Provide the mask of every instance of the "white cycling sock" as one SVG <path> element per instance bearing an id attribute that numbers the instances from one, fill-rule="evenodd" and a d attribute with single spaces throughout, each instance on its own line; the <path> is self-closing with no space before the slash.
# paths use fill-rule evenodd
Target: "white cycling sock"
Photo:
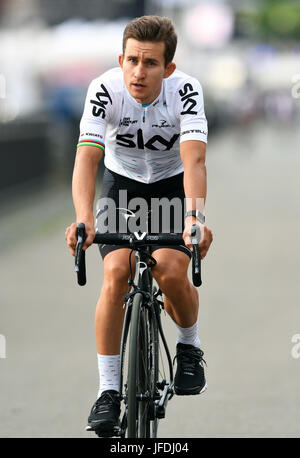
<path id="1" fill-rule="evenodd" d="M 101 396 L 102 392 L 106 390 L 114 390 L 119 391 L 119 373 L 120 359 L 120 355 L 104 355 L 98 354 L 98 360 L 99 382 L 99 387 L 97 400 Z"/>
<path id="2" fill-rule="evenodd" d="M 180 327 L 180 326 L 175 323 L 178 329 L 179 333 L 177 339 L 177 343 L 188 344 L 200 348 L 200 341 L 198 335 L 198 323 L 196 320 L 196 322 L 193 326 L 185 328 Z"/>

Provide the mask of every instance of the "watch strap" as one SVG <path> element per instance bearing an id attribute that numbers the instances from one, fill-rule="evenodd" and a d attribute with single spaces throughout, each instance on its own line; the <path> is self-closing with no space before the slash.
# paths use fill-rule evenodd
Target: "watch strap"
<path id="1" fill-rule="evenodd" d="M 196 217 L 198 221 L 202 224 L 206 223 L 205 222 L 205 216 L 198 210 L 191 210 L 187 212 L 186 211 L 185 217 L 192 216 Z"/>

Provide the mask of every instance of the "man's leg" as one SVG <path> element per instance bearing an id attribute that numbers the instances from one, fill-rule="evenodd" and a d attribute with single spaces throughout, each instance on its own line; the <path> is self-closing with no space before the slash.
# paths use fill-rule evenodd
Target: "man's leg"
<path id="1" fill-rule="evenodd" d="M 165 307 L 167 312 L 178 325 L 184 328 L 190 327 L 197 321 L 199 304 L 198 301 L 198 294 L 197 290 L 191 283 L 188 278 L 187 273 L 190 259 L 186 254 L 181 251 L 165 248 L 155 250 L 152 256 L 157 260 L 157 265 L 152 270 L 153 275 L 165 295 Z"/>
<path id="2" fill-rule="evenodd" d="M 125 310 L 123 307 L 124 302 L 123 296 L 129 292 L 128 278 L 130 273 L 129 266 L 129 259 L 130 249 L 125 248 L 109 252 L 104 258 L 104 280 L 100 296 L 97 305 L 95 315 L 95 329 L 98 357 L 99 379 L 99 385 L 98 398 L 103 391 L 109 389 L 118 390 L 120 351 L 120 346 Z M 135 258 L 132 256 L 132 265 L 134 270 L 135 264 Z"/>
<path id="3" fill-rule="evenodd" d="M 120 249 L 109 252 L 104 258 L 104 280 L 99 300 L 97 304 L 95 315 L 95 327 L 98 358 L 99 380 L 99 389 L 96 403 L 94 405 L 88 420 L 88 429 L 92 429 L 102 434 L 110 434 L 114 427 L 118 425 L 118 421 L 120 413 L 120 401 L 118 397 L 119 381 L 120 344 L 125 311 L 123 307 L 124 302 L 123 297 L 129 290 L 128 280 L 129 276 L 129 257 L 130 249 Z M 132 256 L 133 273 L 134 272 L 135 260 Z"/>
<path id="4" fill-rule="evenodd" d="M 125 310 L 123 308 L 123 296 L 128 293 L 129 289 L 128 281 L 129 275 L 129 257 L 130 249 L 125 248 L 112 251 L 105 256 L 104 261 L 104 280 L 100 296 L 97 305 L 95 315 L 95 327 L 97 350 L 98 354 L 111 355 L 115 355 L 120 353 L 120 343 Z M 132 262 L 135 263 L 135 259 L 132 255 Z"/>
<path id="5" fill-rule="evenodd" d="M 200 347 L 200 341 L 198 335 L 198 310 L 199 306 L 197 289 L 192 285 L 187 276 L 187 272 L 190 259 L 185 253 L 173 249 L 163 248 L 155 251 L 152 255 L 156 259 L 157 264 L 152 270 L 153 275 L 165 296 L 164 301 L 166 310 L 177 326 L 178 331 L 177 348 L 177 371 L 175 377 L 175 393 L 184 395 L 193 394 L 198 394 L 204 391 L 206 386 L 203 364 L 203 353 Z"/>

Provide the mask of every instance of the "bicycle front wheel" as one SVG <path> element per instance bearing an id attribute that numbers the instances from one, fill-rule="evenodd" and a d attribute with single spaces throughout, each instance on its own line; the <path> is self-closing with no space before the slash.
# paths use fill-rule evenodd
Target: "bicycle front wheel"
<path id="1" fill-rule="evenodd" d="M 130 328 L 129 352 L 127 390 L 128 400 L 128 412 L 127 416 L 128 436 L 130 438 L 141 437 L 139 438 L 153 437 L 152 433 L 151 422 L 153 418 L 151 414 L 151 406 L 153 406 L 153 395 L 154 391 L 153 378 L 153 372 L 149 370 L 151 361 L 153 362 L 151 355 L 151 345 L 148 316 L 148 312 L 147 308 L 143 306 L 143 296 L 137 292 L 134 298 L 132 306 L 132 310 Z"/>

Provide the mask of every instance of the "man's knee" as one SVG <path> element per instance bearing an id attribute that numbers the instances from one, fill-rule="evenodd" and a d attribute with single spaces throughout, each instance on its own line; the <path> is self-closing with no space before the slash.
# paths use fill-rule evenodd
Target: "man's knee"
<path id="1" fill-rule="evenodd" d="M 120 285 L 128 284 L 129 273 L 129 269 L 127 266 L 119 265 L 115 263 L 110 263 L 106 266 L 104 274 L 104 279 L 105 283 L 109 283 L 113 284 Z"/>
<path id="2" fill-rule="evenodd" d="M 167 290 L 175 287 L 183 281 L 187 279 L 187 272 L 185 267 L 178 261 L 172 261 L 166 262 L 161 262 L 155 266 L 152 272 L 155 279 L 159 285 L 162 291 Z"/>
<path id="3" fill-rule="evenodd" d="M 113 290 L 125 291 L 129 288 L 128 283 L 130 272 L 128 258 L 125 254 L 121 252 L 119 253 L 115 252 L 112 256 L 108 256 L 104 263 L 104 282 L 103 286 L 108 287 Z M 133 274 L 134 272 L 134 265 L 133 267 Z"/>

